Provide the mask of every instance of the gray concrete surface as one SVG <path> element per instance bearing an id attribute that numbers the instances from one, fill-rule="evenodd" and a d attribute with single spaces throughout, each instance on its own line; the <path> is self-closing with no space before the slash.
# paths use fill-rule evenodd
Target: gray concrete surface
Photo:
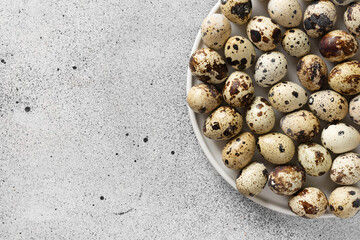
<path id="1" fill-rule="evenodd" d="M 276 213 L 251 202 L 232 189 L 210 165 L 198 144 L 189 121 L 185 100 L 185 87 L 188 56 L 202 19 L 216 2 L 215 0 L 185 1 L 80 0 L 76 1 L 4 0 L 0 2 L 0 59 L 0 119 L 1 123 L 0 166 L 0 239 L 290 239 L 335 239 L 340 236 L 344 239 L 358 239 L 360 216 L 347 220 L 305 220 Z"/>

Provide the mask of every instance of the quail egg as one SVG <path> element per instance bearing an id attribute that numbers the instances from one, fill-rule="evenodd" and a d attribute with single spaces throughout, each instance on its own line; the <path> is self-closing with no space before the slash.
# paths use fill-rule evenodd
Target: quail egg
<path id="1" fill-rule="evenodd" d="M 336 5 L 338 5 L 345 6 L 357 0 L 330 0 Z"/>
<path id="2" fill-rule="evenodd" d="M 355 2 L 348 6 L 348 7 L 344 14 L 344 21 L 347 28 L 350 33 L 354 36 L 359 38 L 360 36 L 360 2 L 355 3 Z"/>
<path id="3" fill-rule="evenodd" d="M 195 53 L 193 53 L 190 59 L 189 66 L 191 71 L 194 76 L 198 77 L 198 79 L 206 83 L 217 84 L 224 82 L 228 76 L 228 69 L 226 64 L 222 57 L 215 51 L 209 48 L 198 49 Z"/>
<path id="4" fill-rule="evenodd" d="M 251 16 L 252 10 L 252 4 L 251 0 L 220 0 L 220 7 L 223 14 L 231 21 L 239 25 L 245 24 L 248 21 Z"/>
<path id="5" fill-rule="evenodd" d="M 300 5 L 298 1 L 296 0 L 270 0 L 268 4 L 268 12 L 271 18 L 281 26 L 287 28 L 295 27 L 299 25 L 301 23 L 302 19 L 302 10 Z"/>
<path id="6" fill-rule="evenodd" d="M 237 136 L 226 144 L 222 151 L 222 159 L 225 165 L 229 168 L 237 170 L 245 167 L 251 160 L 254 154 L 255 150 L 255 138 L 252 134 L 248 132 L 244 132 Z"/>
<path id="7" fill-rule="evenodd" d="M 210 48 L 217 50 L 218 50 L 224 47 L 224 45 L 231 34 L 231 25 L 229 21 L 224 15 L 220 14 L 211 14 L 203 20 L 201 27 L 201 34 L 204 44 Z"/>
<path id="8" fill-rule="evenodd" d="M 280 126 L 283 132 L 288 136 L 294 140 L 301 141 L 309 141 L 315 137 L 318 133 L 320 128 L 320 123 L 317 117 L 313 113 L 306 110 L 300 110 L 295 112 L 294 112 L 284 116 L 280 121 Z"/>
<path id="9" fill-rule="evenodd" d="M 282 46 L 285 51 L 291 56 L 297 57 L 301 57 L 309 53 L 311 49 L 309 39 L 305 32 L 299 29 L 296 28 L 292 29 L 286 30 L 282 38 Z"/>
<path id="10" fill-rule="evenodd" d="M 226 44 L 224 53 L 226 58 L 227 63 L 228 63 L 234 68 L 238 70 L 242 70 L 247 69 L 252 66 L 255 62 L 256 58 L 256 54 L 254 46 L 253 46 L 249 40 L 243 37 L 239 36 L 234 36 L 229 39 Z"/>
<path id="11" fill-rule="evenodd" d="M 248 108 L 246 114 L 246 122 L 248 126 L 254 133 L 259 134 L 263 134 L 267 133 L 271 131 L 275 125 L 276 120 L 274 111 L 270 104 L 265 98 L 261 97 L 256 97 Z"/>
<path id="12" fill-rule="evenodd" d="M 189 106 L 194 112 L 199 113 L 208 113 L 212 111 L 218 107 L 221 104 L 222 100 L 222 96 L 221 94 L 213 85 L 209 84 L 200 84 L 193 86 L 189 91 L 187 97 L 187 102 Z"/>
<path id="13" fill-rule="evenodd" d="M 203 132 L 205 136 L 211 139 L 216 140 L 225 140 L 230 139 L 237 135 L 241 131 L 243 124 L 243 120 L 241 114 L 237 112 L 234 108 L 227 106 L 222 106 L 213 111 L 206 119 L 203 128 Z"/>
<path id="14" fill-rule="evenodd" d="M 331 71 L 329 75 L 328 82 L 331 88 L 341 94 L 346 95 L 354 95 L 360 93 L 360 61 L 353 60 L 355 61 L 346 62 L 336 65 Z"/>
<path id="15" fill-rule="evenodd" d="M 328 69 L 326 64 L 323 59 L 315 55 L 311 54 L 305 56 L 300 59 L 297 65 L 297 75 L 299 80 L 304 87 L 311 91 L 316 91 L 322 88 L 322 87 L 327 80 L 328 74 Z"/>
<path id="16" fill-rule="evenodd" d="M 286 76 L 287 70 L 287 61 L 285 57 L 282 53 L 275 51 L 271 52 L 268 52 L 260 56 L 256 63 L 255 68 L 254 80 L 259 86 L 264 87 L 270 87 L 280 81 Z"/>
<path id="17" fill-rule="evenodd" d="M 240 171 L 240 175 L 239 176 L 236 180 L 236 186 L 239 192 L 246 196 L 255 196 L 259 194 L 263 190 L 266 185 L 268 176 L 268 172 L 264 164 L 256 162 L 254 162 L 249 165 Z"/>
<path id="18" fill-rule="evenodd" d="M 280 26 L 273 22 L 270 18 L 262 16 L 256 16 L 251 19 L 247 26 L 247 36 L 256 47 L 263 51 L 270 51 L 276 48 L 280 42 L 282 33 L 281 32 Z"/>
<path id="19" fill-rule="evenodd" d="M 335 159 L 332 165 L 330 175 L 331 180 L 336 183 L 342 185 L 351 185 L 356 184 L 359 180 L 360 182 L 360 156 L 359 154 L 350 152 L 350 153 L 343 154 L 335 158 Z"/>
<path id="20" fill-rule="evenodd" d="M 321 135 L 321 139 L 322 145 L 334 153 L 338 154 L 343 153 L 350 151 L 354 149 L 359 145 L 360 141 L 360 137 L 359 133 L 355 128 L 348 124 L 344 123 L 336 123 L 338 124 L 327 125 L 323 130 Z"/>
<path id="21" fill-rule="evenodd" d="M 322 146 L 316 143 L 307 142 L 307 143 L 300 144 L 298 147 L 298 159 L 300 164 L 307 174 L 311 175 L 312 176 L 320 176 L 324 174 L 330 170 L 332 163 L 332 159 L 330 153 Z"/>
<path id="22" fill-rule="evenodd" d="M 278 166 L 269 174 L 268 183 L 269 188 L 275 193 L 281 195 L 292 195 L 301 189 L 306 179 L 306 175 L 304 171 L 298 167 L 296 166 Z"/>
<path id="23" fill-rule="evenodd" d="M 344 187 L 339 187 L 334 190 L 330 195 L 329 200 L 329 207 L 332 213 L 336 216 L 340 218 L 348 218 L 352 217 L 357 214 L 357 213 L 360 209 L 360 189 L 356 187 L 348 186 L 342 186 Z"/>
<path id="24" fill-rule="evenodd" d="M 236 71 L 231 74 L 225 84 L 223 88 L 223 97 L 224 99 L 229 105 L 240 108 L 245 106 L 251 102 L 254 96 L 254 86 L 252 80 L 249 75 L 244 72 Z"/>
<path id="25" fill-rule="evenodd" d="M 358 95 L 350 101 L 349 108 L 349 114 L 351 119 L 355 124 L 360 125 L 360 95 Z"/>

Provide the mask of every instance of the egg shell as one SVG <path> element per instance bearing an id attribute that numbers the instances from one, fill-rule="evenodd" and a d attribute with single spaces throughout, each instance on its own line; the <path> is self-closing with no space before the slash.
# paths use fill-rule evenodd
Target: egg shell
<path id="1" fill-rule="evenodd" d="M 231 74 L 225 84 L 222 91 L 224 100 L 230 105 L 235 107 L 239 107 L 240 108 L 245 106 L 251 102 L 254 96 L 255 88 L 254 90 L 254 85 L 250 76 L 244 72 L 236 71 Z"/>
<path id="2" fill-rule="evenodd" d="M 269 188 L 275 193 L 281 195 L 292 195 L 301 189 L 306 179 L 306 175 L 304 171 L 298 167 L 296 166 L 278 166 L 269 174 L 268 183 Z"/>
<path id="3" fill-rule="evenodd" d="M 295 146 L 293 142 L 290 138 L 283 134 L 279 133 L 268 133 L 270 134 L 263 135 L 259 137 L 257 143 L 257 147 L 261 156 L 269 162 L 275 164 L 284 164 L 290 162 L 293 157 L 295 153 Z"/>
<path id="4" fill-rule="evenodd" d="M 304 87 L 311 91 L 316 91 L 322 88 L 328 76 L 328 69 L 326 64 L 323 59 L 318 56 L 312 54 L 304 56 L 300 59 L 297 65 L 297 75 L 299 80 Z"/>
<path id="5" fill-rule="evenodd" d="M 200 80 L 206 83 L 217 84 L 224 82 L 228 76 L 228 69 L 226 64 L 222 57 L 215 51 L 209 48 L 200 49 L 193 53 L 190 59 L 189 66 L 192 73 L 195 76 Z"/>
<path id="6" fill-rule="evenodd" d="M 275 115 L 274 111 L 270 104 L 265 98 L 261 97 L 256 97 L 248 108 L 246 114 L 246 122 L 248 126 L 254 133 L 259 134 L 263 134 L 267 133 L 271 131 L 275 125 L 276 118 Z"/>
<path id="7" fill-rule="evenodd" d="M 334 62 L 339 62 L 344 61 L 355 56 L 359 49 L 359 45 L 355 37 L 348 33 L 342 30 L 334 30 L 324 35 L 319 44 L 319 50 L 323 57 L 329 61 Z"/>
<path id="8" fill-rule="evenodd" d="M 227 106 L 222 106 L 213 111 L 206 119 L 203 128 L 203 132 L 205 136 L 211 139 L 216 140 L 225 140 L 230 139 L 237 135 L 241 131 L 243 124 L 243 120 L 241 114 L 231 107 Z"/>
<path id="9" fill-rule="evenodd" d="M 244 24 L 248 21 L 251 16 L 252 12 L 252 1 L 250 0 L 220 0 L 220 7 L 223 14 L 231 21 L 239 25 L 243 25 Z"/>
<path id="10" fill-rule="evenodd" d="M 259 49 L 263 51 L 270 51 L 276 48 L 280 42 L 282 33 L 281 32 L 280 26 L 267 17 L 261 16 L 256 16 L 251 19 L 247 26 L 247 35 L 251 42 Z"/>
<path id="11" fill-rule="evenodd" d="M 294 112 L 284 116 L 280 121 L 280 126 L 283 132 L 288 136 L 294 140 L 303 142 L 304 141 L 309 141 L 315 137 L 318 133 L 320 128 L 320 124 L 319 120 L 313 113 L 306 110 L 301 110 Z"/>
<path id="12" fill-rule="evenodd" d="M 232 31 L 230 22 L 224 15 L 220 14 L 211 14 L 203 20 L 201 27 L 201 33 L 202 39 L 205 45 L 210 48 L 217 50 L 223 48 L 227 40 L 230 36 Z"/>
<path id="13" fill-rule="evenodd" d="M 332 159 L 330 153 L 322 146 L 320 144 L 307 142 L 307 143 L 300 144 L 298 147 L 298 157 L 299 163 L 306 173 L 312 176 L 320 176 L 324 174 L 330 170 L 332 163 Z"/>
<path id="14" fill-rule="evenodd" d="M 269 101 L 274 108 L 281 112 L 291 112 L 298 109 L 302 108 L 306 103 L 308 99 L 308 95 L 304 89 L 299 85 L 295 83 L 286 81 L 277 84 L 272 87 L 269 91 L 268 98 L 269 96 Z"/>
<path id="15" fill-rule="evenodd" d="M 360 93 L 360 61 L 358 61 L 354 60 L 354 61 L 345 62 L 337 65 L 332 69 L 329 75 L 328 82 L 331 88 L 341 94 L 346 95 L 354 95 Z"/>
<path id="16" fill-rule="evenodd" d="M 310 52 L 311 48 L 309 39 L 305 32 L 299 29 L 295 28 L 287 30 L 286 30 L 282 38 L 282 46 L 285 51 L 291 56 L 297 57 L 301 57 L 308 54 Z"/>
<path id="17" fill-rule="evenodd" d="M 348 7 L 344 14 L 344 22 L 349 32 L 354 36 L 359 38 L 360 36 L 360 2 L 356 2 L 358 3 L 353 3 L 349 6 Z"/>
<path id="18" fill-rule="evenodd" d="M 236 170 L 244 168 L 251 160 L 254 155 L 255 149 L 255 138 L 252 134 L 248 132 L 244 132 L 237 136 L 233 139 L 228 142 L 224 147 L 222 151 L 222 159 L 225 165 L 229 168 Z"/>
<path id="19" fill-rule="evenodd" d="M 270 0 L 268 4 L 268 12 L 271 18 L 281 26 L 287 28 L 296 27 L 296 26 L 300 25 L 303 16 L 301 7 L 298 1 L 296 0 Z"/>
<path id="20" fill-rule="evenodd" d="M 282 80 L 286 76 L 288 65 L 287 61 L 285 57 L 282 53 L 275 51 L 265 53 L 259 57 L 257 61 L 255 66 L 255 70 L 254 79 L 257 84 L 262 87 L 270 87 Z"/>
<path id="21" fill-rule="evenodd" d="M 249 165 L 240 171 L 239 177 L 236 180 L 236 186 L 239 192 L 246 196 L 255 196 L 261 193 L 261 192 L 264 188 L 266 185 L 268 176 L 268 172 L 264 164 L 258 162 L 254 162 Z"/>
<path id="22" fill-rule="evenodd" d="M 309 98 L 308 104 L 311 111 L 320 119 L 329 122 L 334 122 L 342 120 L 346 115 L 348 111 L 348 101 L 343 96 L 336 92 L 331 90 L 324 90 L 313 93 Z"/>
<path id="23" fill-rule="evenodd" d="M 233 67 L 234 69 L 241 70 L 247 69 L 252 66 L 255 62 L 256 58 L 256 54 L 255 49 L 251 42 L 247 39 L 243 37 L 239 36 L 234 36 L 229 39 L 226 44 L 224 53 L 226 58 L 227 63 Z"/>
<path id="24" fill-rule="evenodd" d="M 336 5 L 345 6 L 357 0 L 330 0 Z"/>
<path id="25" fill-rule="evenodd" d="M 335 158 L 335 159 L 332 165 L 330 175 L 331 180 L 336 183 L 342 185 L 351 185 L 356 184 L 359 180 L 360 182 L 360 155 L 356 153 L 350 153 L 343 154 Z"/>
<path id="26" fill-rule="evenodd" d="M 349 218 L 355 216 L 360 209 L 360 189 L 356 187 L 348 186 L 342 186 L 344 187 L 339 187 L 334 190 L 330 195 L 329 200 L 329 207 L 331 212 L 336 216 L 340 218 Z"/>
<path id="27" fill-rule="evenodd" d="M 291 210 L 292 211 L 299 216 L 314 219 L 312 218 L 317 218 L 323 215 L 326 211 L 328 203 L 326 196 L 320 189 L 312 187 L 308 187 L 298 192 L 295 196 L 290 199 L 288 204 Z"/>
<path id="28" fill-rule="evenodd" d="M 349 114 L 352 121 L 356 124 L 360 125 L 360 95 L 355 96 L 350 102 L 349 107 Z"/>
<path id="29" fill-rule="evenodd" d="M 321 0 L 313 3 L 309 5 L 306 9 L 304 13 L 303 26 L 308 36 L 312 38 L 316 38 L 321 36 L 330 31 L 333 27 L 337 19 L 337 15 L 335 5 L 329 1 L 325 0 Z"/>
<path id="30" fill-rule="evenodd" d="M 334 153 L 338 154 L 343 153 L 350 151 L 354 149 L 359 145 L 360 141 L 360 137 L 359 133 L 355 128 L 348 124 L 344 123 L 336 123 L 338 124 L 333 124 L 326 126 L 323 130 L 321 135 L 321 139 L 322 145 Z"/>
<path id="31" fill-rule="evenodd" d="M 221 104 L 222 100 L 222 96 L 221 94 L 213 85 L 209 84 L 200 84 L 193 86 L 189 91 L 187 97 L 187 102 L 189 106 L 194 112 L 199 113 L 207 113 L 211 112 L 215 109 Z"/>

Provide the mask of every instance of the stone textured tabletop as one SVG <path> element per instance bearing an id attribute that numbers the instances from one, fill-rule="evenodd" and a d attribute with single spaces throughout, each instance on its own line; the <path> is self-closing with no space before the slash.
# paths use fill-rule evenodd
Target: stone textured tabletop
<path id="1" fill-rule="evenodd" d="M 336 239 L 338 235 L 345 239 L 356 239 L 359 235 L 360 215 L 349 220 L 328 219 L 308 220 L 280 214 L 264 208 L 243 197 L 227 184 L 209 163 L 198 143 L 189 120 L 185 99 L 185 89 L 187 65 L 193 42 L 202 20 L 216 2 L 215 0 L 190 1 L 108 0 L 48 0 L 2 0 L 0 4 L 0 44 L 0 100 L 1 141 L 0 150 L 0 239 L 290 239 Z"/>

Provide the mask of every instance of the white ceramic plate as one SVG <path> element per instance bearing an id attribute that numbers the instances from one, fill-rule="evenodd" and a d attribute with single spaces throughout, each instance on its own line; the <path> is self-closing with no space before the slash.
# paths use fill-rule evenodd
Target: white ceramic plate
<path id="1" fill-rule="evenodd" d="M 195 134 L 205 154 L 213 166 L 226 181 L 236 189 L 235 180 L 238 174 L 238 171 L 231 170 L 223 164 L 221 156 L 221 150 L 227 141 L 214 141 L 206 138 L 202 132 L 202 127 L 207 115 L 199 114 L 195 114 L 189 107 L 189 113 Z M 248 198 L 263 206 L 278 212 L 293 215 L 288 206 L 289 197 L 280 196 L 275 194 L 266 186 L 264 190 L 257 196 Z M 329 198 L 330 192 L 338 186 L 330 180 L 329 173 L 319 177 L 312 177 L 308 175 L 306 180 L 305 187 L 312 186 L 320 188 Z M 283 80 L 292 81 L 301 85 L 298 80 L 296 73 L 296 66 L 298 59 L 290 56 L 284 52 L 280 44 L 275 51 L 280 51 L 286 56 L 288 63 L 288 72 L 286 76 Z M 267 12 L 267 5 L 268 1 L 253 0 L 253 11 L 252 16 L 269 16 Z M 346 30 L 343 20 L 343 14 L 347 7 L 337 7 L 338 18 L 337 23 L 333 29 L 341 29 Z M 246 37 L 246 25 L 239 26 L 232 23 L 232 36 L 240 35 Z M 192 76 L 190 70 L 188 70 L 187 79 L 187 93 L 192 86 L 201 83 L 199 80 Z M 264 163 L 270 172 L 276 166 L 269 163 L 261 157 L 257 150 L 252 161 L 258 161 Z M 201 40 L 200 30 L 193 45 L 192 53 L 201 48 L 206 47 Z M 267 93 L 270 88 L 262 88 L 255 84 L 255 96 L 263 96 L 268 100 Z M 318 44 L 320 39 L 310 39 L 311 43 L 311 53 L 321 56 L 318 50 Z M 279 121 L 283 114 L 275 110 L 277 122 L 272 132 L 282 132 L 279 125 Z M 220 0 L 213 8 L 209 14 L 220 13 Z M 352 122 L 348 116 L 342 121 L 349 123 L 359 131 L 360 128 Z M 304 3 L 304 0 L 298 0 L 302 6 L 303 13 L 309 3 Z M 254 66 L 245 71 L 253 78 Z M 321 218 L 334 217 L 328 210 Z M 336 65 L 326 61 L 329 71 Z M 297 165 L 297 155 L 289 164 Z M 321 144 L 320 139 L 320 132 L 317 137 L 313 141 Z M 257 58 L 263 53 L 256 48 Z M 360 52 L 352 59 L 360 60 Z M 250 131 L 245 123 L 242 131 Z M 244 117 L 245 115 L 245 109 L 238 109 Z M 235 70 L 228 66 L 230 74 Z M 326 124 L 325 122 L 321 122 L 321 130 Z M 353 151 L 360 153 L 360 147 Z M 223 56 L 223 51 L 217 51 Z M 334 159 L 337 155 L 332 155 Z M 356 186 L 360 187 L 359 182 Z M 346 98 L 350 100 L 351 96 Z M 299 28 L 303 29 L 301 25 Z M 296 146 L 299 144 L 295 142 Z"/>

